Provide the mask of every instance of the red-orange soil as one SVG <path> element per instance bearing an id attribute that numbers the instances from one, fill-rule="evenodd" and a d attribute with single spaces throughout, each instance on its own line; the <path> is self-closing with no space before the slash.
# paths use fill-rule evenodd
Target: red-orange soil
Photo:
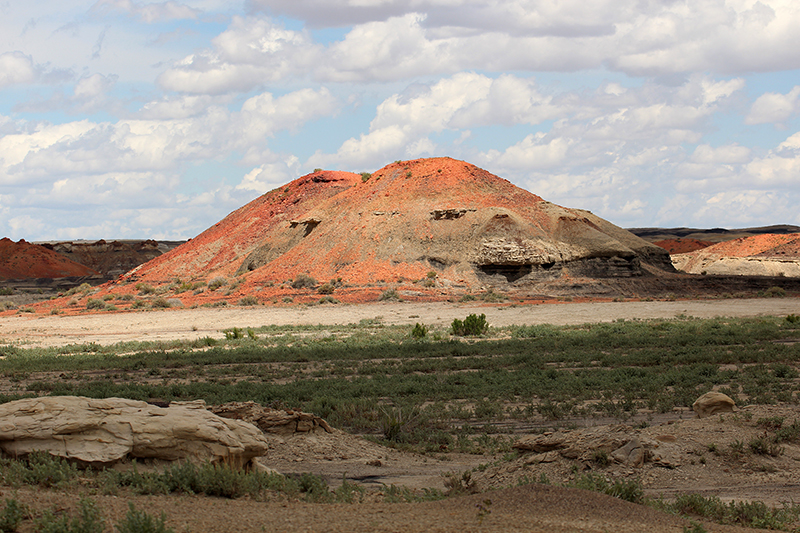
<path id="1" fill-rule="evenodd" d="M 9 279 L 36 278 L 50 278 L 75 277 L 97 275 L 96 271 L 86 266 L 71 260 L 57 253 L 42 246 L 29 243 L 23 240 L 16 243 L 6 237 L 0 240 L 0 278 Z"/>
<path id="2" fill-rule="evenodd" d="M 800 258 L 800 234 L 795 233 L 791 234 L 765 234 L 722 242 L 706 248 L 704 252 L 721 256 L 734 257 L 747 257 L 754 256 L 763 257 Z"/>
<path id="3" fill-rule="evenodd" d="M 668 253 L 672 254 L 687 253 L 702 249 L 715 244 L 714 242 L 688 238 L 678 238 L 674 239 L 667 239 L 654 242 L 655 245 L 665 249 Z"/>

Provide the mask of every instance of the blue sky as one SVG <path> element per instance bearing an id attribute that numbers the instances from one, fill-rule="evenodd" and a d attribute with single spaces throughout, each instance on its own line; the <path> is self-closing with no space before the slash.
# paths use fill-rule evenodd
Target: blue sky
<path id="1" fill-rule="evenodd" d="M 800 222 L 800 3 L 793 0 L 494 0 L 264 0 L 234 1 L 36 0 L 28 2 L 0 1 L 0 234 L 20 240 L 127 238 L 183 239 L 192 237 L 257 196 L 317 168 L 370 172 L 395 160 L 446 155 L 474 163 L 550 201 L 589 210 L 621 226 L 737 227 Z"/>

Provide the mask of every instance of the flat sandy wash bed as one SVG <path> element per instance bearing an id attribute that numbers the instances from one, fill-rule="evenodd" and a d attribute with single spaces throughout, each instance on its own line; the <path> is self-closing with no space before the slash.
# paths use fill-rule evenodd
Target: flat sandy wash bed
<path id="1" fill-rule="evenodd" d="M 563 325 L 630 319 L 660 319 L 684 316 L 702 318 L 731 317 L 780 316 L 800 313 L 800 298 L 770 298 L 635 302 L 553 303 L 534 305 L 510 305 L 486 306 L 450 303 L 378 303 L 354 305 L 325 305 L 311 306 L 192 309 L 115 313 L 98 313 L 79 316 L 35 315 L 24 313 L 0 318 L 0 343 L 20 343 L 31 346 L 58 346 L 93 342 L 106 345 L 124 341 L 194 339 L 208 336 L 220 338 L 224 329 L 234 327 L 257 327 L 265 325 L 291 325 L 346 324 L 377 319 L 388 325 L 422 323 L 428 326 L 447 327 L 456 317 L 461 319 L 472 313 L 485 313 L 490 324 L 496 326 L 544 324 Z"/>

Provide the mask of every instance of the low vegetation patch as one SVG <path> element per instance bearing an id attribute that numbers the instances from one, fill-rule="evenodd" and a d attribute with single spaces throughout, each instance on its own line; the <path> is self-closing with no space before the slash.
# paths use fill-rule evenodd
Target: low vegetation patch
<path id="1" fill-rule="evenodd" d="M 174 401 L 203 399 L 210 404 L 252 400 L 264 405 L 297 408 L 325 417 L 333 426 L 371 435 L 384 442 L 431 452 L 442 448 L 479 453 L 504 447 L 483 425 L 488 421 L 555 425 L 569 418 L 601 416 L 626 421 L 642 411 L 667 413 L 678 407 L 689 409 L 697 397 L 713 388 L 731 396 L 738 404 L 800 403 L 800 325 L 781 318 L 629 321 L 558 327 L 548 325 L 489 327 L 485 317 L 471 315 L 457 329 L 425 326 L 385 326 L 378 318 L 358 324 L 335 326 L 275 326 L 231 328 L 197 340 L 124 343 L 112 346 L 78 345 L 44 349 L 0 345 L 0 377 L 5 401 L 33 395 L 73 395 Z M 766 437 L 716 445 L 717 453 L 773 457 L 800 435 L 800 421 L 763 421 Z M 402 420 L 386 425 L 385 414 L 402 406 Z M 406 422 L 411 411 L 420 414 L 413 424 Z M 403 431 L 386 430 L 394 425 Z"/>
<path id="2" fill-rule="evenodd" d="M 454 319 L 451 329 L 453 335 L 462 336 L 478 336 L 483 335 L 487 332 L 489 327 L 484 314 L 479 315 L 471 314 L 462 321 L 458 319 Z"/>
<path id="3" fill-rule="evenodd" d="M 317 281 L 312 277 L 308 275 L 304 274 L 299 274 L 292 282 L 292 288 L 297 289 L 312 289 L 317 286 Z"/>

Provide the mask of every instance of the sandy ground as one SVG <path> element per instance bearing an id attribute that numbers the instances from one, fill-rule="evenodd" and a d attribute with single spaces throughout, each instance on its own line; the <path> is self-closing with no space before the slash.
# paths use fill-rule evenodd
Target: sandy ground
<path id="1" fill-rule="evenodd" d="M 81 343 L 111 344 L 126 341 L 149 341 L 202 338 L 207 336 L 220 338 L 224 329 L 234 327 L 257 327 L 267 325 L 289 325 L 346 324 L 378 319 L 387 324 L 413 324 L 417 322 L 430 326 L 448 327 L 456 317 L 462 319 L 467 315 L 485 313 L 490 324 L 496 326 L 544 324 L 565 325 L 618 320 L 672 318 L 683 315 L 700 318 L 729 317 L 780 316 L 800 313 L 800 298 L 770 298 L 766 299 L 740 299 L 575 303 L 552 303 L 536 305 L 473 305 L 449 303 L 375 303 L 371 304 L 199 309 L 181 309 L 116 313 L 100 313 L 72 316 L 18 314 L 0 317 L 0 342 L 40 346 L 58 346 Z"/>

